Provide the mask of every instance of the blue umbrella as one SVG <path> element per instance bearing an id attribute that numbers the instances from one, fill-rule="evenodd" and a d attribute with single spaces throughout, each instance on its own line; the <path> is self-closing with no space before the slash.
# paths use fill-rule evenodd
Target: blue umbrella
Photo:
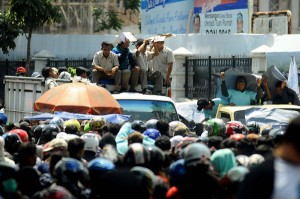
<path id="1" fill-rule="evenodd" d="M 88 120 L 92 119 L 92 118 L 97 115 L 83 114 L 81 114 L 65 112 L 54 112 L 54 114 L 49 113 L 45 113 L 33 116 L 25 116 L 26 119 L 31 120 L 44 120 L 51 119 L 55 117 L 59 117 L 65 120 L 73 119 L 82 120 Z M 115 114 L 109 114 L 107 115 L 102 115 L 106 120 L 107 122 L 114 123 L 122 123 L 126 121 L 128 121 L 131 116 L 127 115 Z"/>

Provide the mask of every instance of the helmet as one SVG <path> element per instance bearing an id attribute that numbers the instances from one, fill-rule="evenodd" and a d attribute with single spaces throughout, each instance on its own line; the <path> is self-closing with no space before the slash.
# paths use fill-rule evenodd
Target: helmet
<path id="1" fill-rule="evenodd" d="M 22 143 L 22 141 L 18 135 L 14 133 L 10 132 L 7 132 L 2 135 L 3 138 L 5 143 L 4 147 L 7 152 L 11 154 L 13 154 L 17 152 L 21 143 Z"/>
<path id="2" fill-rule="evenodd" d="M 86 151 L 90 151 L 97 152 L 99 145 L 99 140 L 96 134 L 92 133 L 86 133 L 82 135 L 81 138 L 82 139 L 85 141 L 84 150 Z"/>
<path id="3" fill-rule="evenodd" d="M 145 124 L 147 129 L 152 128 L 156 129 L 156 124 L 158 120 L 156 119 L 152 119 L 148 120 Z"/>
<path id="4" fill-rule="evenodd" d="M 245 133 L 244 134 L 248 131 L 248 128 L 239 121 L 229 121 L 228 123 L 227 121 L 226 130 L 226 135 L 229 136 L 233 134 L 241 133 L 241 134 Z"/>
<path id="5" fill-rule="evenodd" d="M 48 126 L 47 124 L 43 130 L 42 129 L 42 134 L 40 140 L 39 139 L 39 144 L 41 144 L 41 145 L 46 143 L 50 141 L 55 138 L 56 138 L 57 135 L 60 131 L 59 127 L 57 125 L 53 124 L 48 124 Z"/>
<path id="6" fill-rule="evenodd" d="M 29 140 L 28 135 L 26 131 L 21 129 L 14 129 L 9 132 L 17 134 L 20 138 L 22 142 L 28 142 Z"/>
<path id="7" fill-rule="evenodd" d="M 100 129 L 106 122 L 105 118 L 101 116 L 96 116 L 92 118 L 89 123 L 90 129 L 93 131 L 100 130 Z"/>
<path id="8" fill-rule="evenodd" d="M 253 132 L 257 134 L 259 134 L 260 130 L 260 129 L 259 125 L 255 122 L 248 122 L 246 126 L 247 126 L 248 130 Z"/>
<path id="9" fill-rule="evenodd" d="M 261 136 L 268 136 L 270 132 L 272 129 L 272 127 L 270 126 L 266 126 L 268 127 L 262 127 L 261 134 Z"/>
<path id="10" fill-rule="evenodd" d="M 64 122 L 64 126 L 65 128 L 70 125 L 73 125 L 77 127 L 77 131 L 81 130 L 80 129 L 80 124 L 78 120 L 76 119 L 72 119 L 68 120 Z"/>
<path id="11" fill-rule="evenodd" d="M 146 126 L 144 122 L 140 120 L 134 120 L 131 124 L 131 128 L 136 131 L 138 131 L 142 133 L 146 130 Z"/>
<path id="12" fill-rule="evenodd" d="M 42 130 L 47 126 L 43 124 L 42 124 L 37 126 L 36 126 L 33 131 L 33 138 L 34 136 L 36 143 L 41 136 L 42 132 Z"/>
<path id="13" fill-rule="evenodd" d="M 66 185 L 70 185 L 70 183 L 76 186 L 77 182 L 80 181 L 82 182 L 87 180 L 88 178 L 88 171 L 85 167 L 82 162 L 73 158 L 62 158 L 55 166 L 54 170 L 54 174 L 60 184 Z"/>
<path id="14" fill-rule="evenodd" d="M 169 168 L 169 175 L 171 187 L 173 185 L 176 185 L 180 180 L 180 178 L 184 176 L 186 172 L 184 163 L 184 159 L 180 159 L 176 161 L 171 164 Z"/>
<path id="15" fill-rule="evenodd" d="M 104 172 L 113 170 L 115 169 L 115 165 L 114 164 L 111 160 L 104 158 L 97 158 L 93 160 L 88 163 L 88 167 L 89 171 L 93 170 L 96 171 L 100 171 Z"/>
<path id="16" fill-rule="evenodd" d="M 210 119 L 204 123 L 204 131 L 205 129 L 208 133 L 208 136 L 221 136 L 225 134 L 226 128 L 224 121 L 222 119 L 214 118 L 212 119 Z"/>
<path id="17" fill-rule="evenodd" d="M 150 160 L 149 169 L 157 175 L 160 170 L 164 167 L 165 161 L 165 155 L 161 149 L 155 146 L 150 146 L 152 147 L 147 147 L 150 153 Z"/>
<path id="18" fill-rule="evenodd" d="M 7 122 L 7 115 L 5 113 L 1 112 L 0 113 L 0 119 L 2 120 L 2 124 L 6 124 Z"/>
<path id="19" fill-rule="evenodd" d="M 183 152 L 183 156 L 185 161 L 185 165 L 188 166 L 194 164 L 205 164 L 209 165 L 209 159 L 211 155 L 210 149 L 204 144 L 202 143 L 194 143 L 190 144 L 185 148 Z"/>
<path id="20" fill-rule="evenodd" d="M 143 186 L 144 191 L 146 191 L 144 196 L 146 196 L 142 198 L 152 198 L 149 196 L 151 196 L 154 190 L 156 185 L 159 183 L 159 178 L 156 176 L 154 174 L 150 169 L 144 167 L 138 166 L 136 166 L 131 169 L 130 168 L 130 172 L 134 173 L 141 182 Z M 155 184 L 156 182 L 157 184 Z"/>
<path id="21" fill-rule="evenodd" d="M 161 137 L 161 135 L 158 130 L 153 128 L 148 128 L 150 129 L 146 129 L 143 134 L 144 135 L 148 136 L 149 137 L 154 140 L 156 140 L 160 135 Z"/>
<path id="22" fill-rule="evenodd" d="M 132 143 L 134 144 L 130 144 L 127 151 L 124 156 L 123 163 L 131 168 L 131 167 L 138 166 L 148 166 L 150 161 L 150 153 L 147 148 L 145 148 L 142 144 L 138 143 Z"/>
<path id="23" fill-rule="evenodd" d="M 241 139 L 245 138 L 245 135 L 244 135 L 240 133 L 234 133 L 236 134 L 231 134 L 230 137 L 231 138 L 237 141 Z"/>
<path id="24" fill-rule="evenodd" d="M 53 120 L 52 118 L 49 124 L 56 124 L 60 129 L 62 132 L 64 129 L 64 120 L 62 118 L 58 117 L 54 117 Z"/>
<path id="25" fill-rule="evenodd" d="M 169 135 L 173 137 L 175 133 L 176 127 L 180 125 L 186 126 L 185 125 L 185 124 L 179 121 L 173 121 L 169 123 Z"/>
<path id="26" fill-rule="evenodd" d="M 236 84 L 240 83 L 244 83 L 247 84 L 247 79 L 246 81 L 245 77 L 241 76 L 238 76 L 236 79 Z"/>
<path id="27" fill-rule="evenodd" d="M 275 128 L 271 130 L 270 129 L 269 135 L 272 139 L 273 138 L 275 144 L 280 143 L 283 139 L 283 137 L 285 133 L 285 129 L 279 128 Z"/>

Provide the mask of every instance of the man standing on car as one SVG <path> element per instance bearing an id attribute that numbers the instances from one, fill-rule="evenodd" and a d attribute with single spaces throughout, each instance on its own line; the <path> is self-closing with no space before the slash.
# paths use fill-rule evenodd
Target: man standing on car
<path id="1" fill-rule="evenodd" d="M 165 46 L 164 45 L 165 36 L 158 36 L 154 37 L 154 42 L 157 46 L 159 53 L 157 57 L 156 55 L 153 59 L 153 67 L 154 71 L 156 70 L 161 71 L 161 72 L 163 76 L 163 82 L 164 86 L 169 87 L 171 83 L 171 75 L 173 66 L 174 58 L 173 51 L 169 48 Z"/>
<path id="2" fill-rule="evenodd" d="M 93 60 L 92 67 L 93 65 L 92 76 L 92 81 L 97 84 L 99 80 L 104 78 L 107 79 L 114 79 L 115 89 L 114 87 L 114 92 L 118 92 L 121 82 L 121 72 L 119 69 L 119 64 L 117 55 L 112 52 L 111 53 L 111 48 L 112 44 L 108 42 L 102 42 L 101 47 L 101 51 L 95 53 Z"/>
<path id="3" fill-rule="evenodd" d="M 261 79 L 257 80 L 257 92 L 251 91 L 246 89 L 247 87 L 247 81 L 245 77 L 243 76 L 238 76 L 235 81 L 235 89 L 227 89 L 225 82 L 225 73 L 221 71 L 221 76 L 222 82 L 221 87 L 222 95 L 229 98 L 229 105 L 234 106 L 241 106 L 255 104 L 255 100 L 258 100 L 262 98 L 263 93 L 261 87 L 260 88 L 262 81 Z"/>
<path id="4" fill-rule="evenodd" d="M 149 45 L 151 40 L 149 39 L 145 40 L 141 38 L 135 42 L 136 50 L 134 50 L 133 55 L 135 59 L 138 66 L 140 66 L 140 72 L 139 76 L 141 84 L 142 92 L 144 95 L 146 92 L 147 84 L 147 80 L 153 80 L 154 84 L 153 93 L 160 93 L 162 90 L 163 81 L 163 77 L 161 71 L 156 71 L 150 70 L 148 66 L 148 62 L 153 59 L 153 57 L 157 56 L 159 54 L 158 49 L 156 43 L 152 43 L 150 48 L 154 48 L 154 52 L 152 51 L 147 50 L 147 46 Z"/>

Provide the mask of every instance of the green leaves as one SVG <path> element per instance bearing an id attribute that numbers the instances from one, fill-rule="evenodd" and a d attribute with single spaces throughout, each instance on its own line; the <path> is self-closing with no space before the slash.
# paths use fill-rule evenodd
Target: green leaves
<path id="1" fill-rule="evenodd" d="M 123 22 L 119 17 L 117 12 L 116 12 L 111 8 L 110 8 L 107 10 L 106 10 L 102 8 L 93 8 L 93 16 L 97 19 L 98 25 L 95 30 L 95 32 L 96 32 L 113 29 L 117 31 L 122 29 Z"/>
<path id="2" fill-rule="evenodd" d="M 33 31 L 40 27 L 47 22 L 47 23 L 51 23 L 60 22 L 62 18 L 59 7 L 51 5 L 51 0 L 10 0 L 9 19 L 12 24 L 17 24 L 22 29 L 23 33 L 26 33 L 27 43 L 27 55 L 26 62 L 28 66 L 30 59 L 30 44 L 31 38 Z"/>
<path id="3" fill-rule="evenodd" d="M 18 36 L 21 32 L 21 31 L 17 25 L 18 24 L 13 24 L 9 19 L 7 14 L 1 13 L 1 10 L 0 13 L 0 46 L 4 54 L 9 54 L 9 50 L 11 50 L 15 49 L 16 45 L 14 41 Z"/>
<path id="4" fill-rule="evenodd" d="M 27 26 L 25 33 L 29 30 L 34 30 L 38 28 L 44 24 L 44 23 L 52 21 L 55 22 L 60 22 L 61 20 L 61 16 L 60 12 L 59 7 L 51 5 L 51 0 L 11 0 L 10 8 L 10 12 L 11 18 L 16 20 L 21 23 L 23 23 L 26 28 Z"/>

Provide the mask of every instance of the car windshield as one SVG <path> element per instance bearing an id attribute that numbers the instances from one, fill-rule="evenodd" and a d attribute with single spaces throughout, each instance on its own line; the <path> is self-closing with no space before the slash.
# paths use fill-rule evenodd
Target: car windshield
<path id="1" fill-rule="evenodd" d="M 135 100 L 117 99 L 117 100 L 122 107 L 123 109 L 123 114 L 127 115 L 131 115 L 130 120 L 131 121 L 138 120 L 147 121 L 151 119 L 159 119 L 157 120 L 163 119 L 169 121 L 167 122 L 175 121 L 179 120 L 177 112 L 175 106 L 170 102 L 165 101 L 143 100 Z"/>

